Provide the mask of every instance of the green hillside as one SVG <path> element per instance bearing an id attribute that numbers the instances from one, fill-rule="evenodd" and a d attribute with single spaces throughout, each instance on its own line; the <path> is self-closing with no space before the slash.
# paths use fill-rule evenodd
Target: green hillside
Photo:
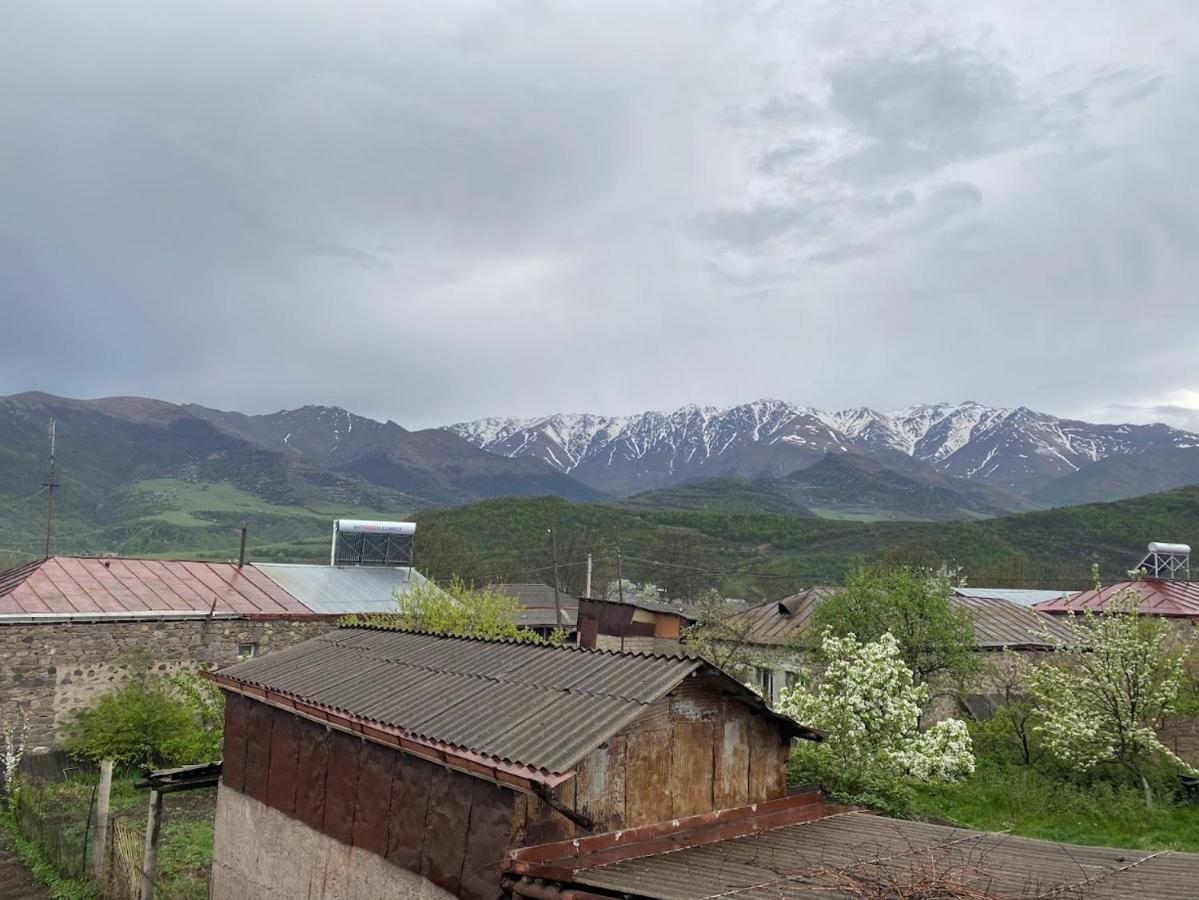
<path id="1" fill-rule="evenodd" d="M 1117 579 L 1136 563 L 1150 540 L 1199 541 L 1199 485 L 1145 497 L 968 522 L 845 522 L 767 513 L 728 514 L 695 510 L 659 510 L 595 504 L 574 504 L 553 498 L 501 499 L 445 510 L 429 510 L 418 515 L 418 558 L 434 575 L 456 571 L 469 578 L 547 578 L 549 558 L 546 528 L 556 522 L 562 575 L 574 579 L 588 552 L 593 555 L 596 584 L 614 575 L 617 547 L 621 548 L 624 576 L 663 583 L 677 566 L 655 565 L 667 535 L 686 536 L 690 545 L 687 566 L 711 571 L 711 581 L 731 596 L 773 597 L 812 583 L 838 582 L 856 561 L 962 565 L 971 584 L 982 586 L 1081 588 L 1089 582 L 1091 564 L 1098 564 L 1103 578 Z"/>
<path id="2" fill-rule="evenodd" d="M 811 516 L 811 512 L 770 488 L 768 483 L 732 477 L 707 479 L 640 493 L 622 501 L 620 505 L 631 509 L 654 510 L 690 510 L 744 514 L 760 513 Z"/>

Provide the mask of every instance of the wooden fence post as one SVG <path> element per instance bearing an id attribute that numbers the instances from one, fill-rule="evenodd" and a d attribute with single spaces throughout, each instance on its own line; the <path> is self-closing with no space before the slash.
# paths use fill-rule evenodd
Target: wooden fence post
<path id="1" fill-rule="evenodd" d="M 106 847 L 113 768 L 114 760 L 104 760 L 101 764 L 101 770 L 96 809 L 95 836 L 92 852 L 92 877 L 97 882 L 102 882 Z"/>
<path id="2" fill-rule="evenodd" d="M 160 834 L 162 815 L 162 794 L 152 789 L 150 793 L 150 801 L 145 838 L 145 848 L 142 872 L 142 883 L 140 900 L 153 900 L 155 887 L 157 860 L 157 853 Z"/>

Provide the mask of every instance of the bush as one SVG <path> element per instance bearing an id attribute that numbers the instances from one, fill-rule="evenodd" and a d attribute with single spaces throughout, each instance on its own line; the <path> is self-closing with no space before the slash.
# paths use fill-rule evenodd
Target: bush
<path id="1" fill-rule="evenodd" d="M 63 746 L 71 753 L 94 760 L 112 759 L 123 765 L 158 768 L 217 760 L 221 754 L 219 690 L 203 681 L 197 673 L 180 673 L 166 679 L 140 670 L 97 701 L 92 707 L 75 712 L 67 722 Z"/>

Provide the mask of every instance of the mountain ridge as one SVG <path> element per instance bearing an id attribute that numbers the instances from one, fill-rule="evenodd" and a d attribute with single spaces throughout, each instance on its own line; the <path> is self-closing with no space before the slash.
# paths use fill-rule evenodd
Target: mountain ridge
<path id="1" fill-rule="evenodd" d="M 707 477 L 778 478 L 815 463 L 827 453 L 864 453 L 894 467 L 907 466 L 1014 491 L 1031 498 L 1054 482 L 1111 456 L 1134 456 L 1152 450 L 1160 454 L 1199 448 L 1199 436 L 1161 424 L 1102 424 L 1052 416 L 1026 407 L 990 407 L 976 402 L 919 404 L 888 413 L 861 406 L 831 413 L 770 398 L 724 408 L 689 405 L 669 413 L 655 411 L 624 416 L 557 414 L 541 417 L 492 417 L 445 426 L 477 447 L 508 457 L 534 456 L 598 490 L 617 495 L 628 495 Z"/>

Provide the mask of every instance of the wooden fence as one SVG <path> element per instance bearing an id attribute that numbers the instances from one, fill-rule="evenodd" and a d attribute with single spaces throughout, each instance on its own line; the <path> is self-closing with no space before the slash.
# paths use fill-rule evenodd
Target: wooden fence
<path id="1" fill-rule="evenodd" d="M 110 817 L 108 827 L 108 845 L 101 888 L 106 900 L 138 900 L 141 891 L 142 869 L 145 845 L 144 834 L 139 830 L 122 823 L 114 817 Z"/>

